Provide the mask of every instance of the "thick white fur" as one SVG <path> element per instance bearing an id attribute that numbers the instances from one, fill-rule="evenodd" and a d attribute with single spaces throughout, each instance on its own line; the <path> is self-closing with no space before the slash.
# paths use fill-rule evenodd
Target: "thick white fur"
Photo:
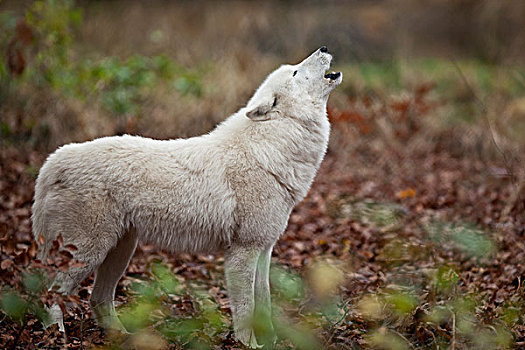
<path id="1" fill-rule="evenodd" d="M 326 116 L 326 104 L 329 94 L 342 79 L 331 80 L 323 77 L 330 64 L 331 55 L 318 50 L 298 65 L 282 66 L 270 75 L 256 92 L 246 107 L 231 116 L 209 134 L 194 138 L 163 141 L 135 136 L 106 137 L 83 143 L 65 145 L 49 156 L 39 173 L 36 185 L 32 219 L 35 238 L 41 234 L 46 239 L 39 252 L 40 259 L 46 257 L 52 241 L 61 233 L 65 244 L 74 244 L 78 249 L 73 255 L 86 265 L 58 274 L 55 283 L 63 293 L 71 293 L 91 272 L 97 271 L 91 301 L 98 323 L 124 330 L 117 317 L 113 305 L 115 287 L 124 272 L 135 249 L 138 240 L 151 243 L 175 252 L 207 252 L 221 250 L 225 251 L 225 269 L 231 304 L 236 338 L 249 347 L 258 347 L 252 325 L 253 312 L 260 312 L 271 329 L 268 274 L 272 247 L 285 228 L 293 206 L 306 195 L 325 153 L 329 136 L 329 123 Z"/>

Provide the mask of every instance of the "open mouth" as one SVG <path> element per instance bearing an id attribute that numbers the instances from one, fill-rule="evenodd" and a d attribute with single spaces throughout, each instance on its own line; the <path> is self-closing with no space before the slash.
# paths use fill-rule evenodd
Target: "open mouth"
<path id="1" fill-rule="evenodd" d="M 325 79 L 327 79 L 329 84 L 331 85 L 335 84 L 339 84 L 341 80 L 342 74 L 341 72 L 333 72 L 329 73 L 326 73 L 324 76 Z"/>
<path id="2" fill-rule="evenodd" d="M 329 73 L 325 74 L 324 78 L 332 80 L 336 80 L 337 79 L 341 76 L 341 72 L 331 72 L 333 73 Z"/>

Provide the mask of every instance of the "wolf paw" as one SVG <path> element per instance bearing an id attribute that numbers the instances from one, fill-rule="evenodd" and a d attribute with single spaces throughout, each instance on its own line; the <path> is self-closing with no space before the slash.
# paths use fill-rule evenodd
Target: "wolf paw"
<path id="1" fill-rule="evenodd" d="M 102 318 L 100 325 L 107 330 L 113 331 L 114 332 L 118 332 L 122 334 L 130 334 L 132 333 L 128 332 L 124 325 L 122 324 L 117 316 L 109 316 Z"/>
<path id="2" fill-rule="evenodd" d="M 254 349 L 259 349 L 263 347 L 263 345 L 259 345 L 256 338 L 255 333 L 252 328 L 245 328 L 243 329 L 239 329 L 235 331 L 235 338 L 244 345 L 249 348 Z"/>
<path id="3" fill-rule="evenodd" d="M 119 332 L 123 334 L 129 334 L 129 333 L 124 326 L 120 321 L 114 308 L 113 303 L 106 303 L 93 306 L 93 310 L 97 324 L 107 330 Z"/>
<path id="4" fill-rule="evenodd" d="M 277 342 L 278 339 L 275 333 L 273 333 L 273 334 L 265 336 L 263 343 L 264 348 L 271 349 L 274 347 Z"/>

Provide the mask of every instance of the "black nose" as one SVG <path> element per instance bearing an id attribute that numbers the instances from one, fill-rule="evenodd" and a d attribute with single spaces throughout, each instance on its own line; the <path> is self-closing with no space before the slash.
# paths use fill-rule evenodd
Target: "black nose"
<path id="1" fill-rule="evenodd" d="M 328 52 L 328 50 L 326 46 L 322 46 L 320 49 L 320 51 L 324 53 Z"/>

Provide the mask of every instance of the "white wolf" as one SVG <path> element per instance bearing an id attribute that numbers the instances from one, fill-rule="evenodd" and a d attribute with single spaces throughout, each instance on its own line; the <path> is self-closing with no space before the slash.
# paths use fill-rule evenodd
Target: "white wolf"
<path id="1" fill-rule="evenodd" d="M 153 243 L 174 252 L 197 252 L 224 251 L 226 280 L 230 299 L 235 335 L 240 342 L 252 348 L 259 347 L 253 325 L 254 314 L 266 325 L 266 331 L 273 334 L 270 316 L 270 294 L 268 278 L 272 248 L 285 229 L 291 210 L 307 193 L 326 151 L 330 128 L 326 112 L 326 105 L 330 92 L 343 81 L 341 72 L 325 74 L 333 58 L 323 46 L 297 65 L 284 65 L 269 75 L 247 104 L 208 134 L 193 138 L 162 141 L 133 136 L 107 137 L 84 143 L 65 145 L 49 156 L 40 171 L 36 184 L 32 218 L 34 237 L 45 237 L 39 251 L 39 258 L 47 257 L 53 240 L 61 233 L 65 244 L 75 244 L 74 258 L 84 263 L 84 267 L 77 267 L 58 273 L 54 283 L 62 293 L 70 293 L 95 270 L 95 281 L 90 300 L 98 324 L 126 331 L 119 321 L 113 305 L 115 288 L 127 267 L 138 241 Z M 55 311 L 54 321 L 61 323 L 62 314 Z"/>

